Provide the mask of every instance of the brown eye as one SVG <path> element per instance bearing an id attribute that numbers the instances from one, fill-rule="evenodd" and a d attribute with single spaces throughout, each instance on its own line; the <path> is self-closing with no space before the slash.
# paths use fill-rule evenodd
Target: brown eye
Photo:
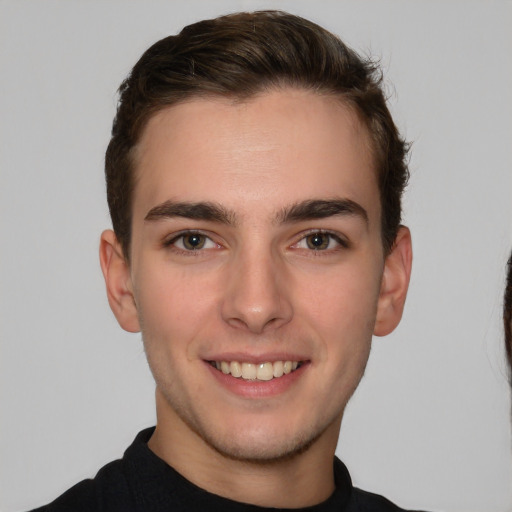
<path id="1" fill-rule="evenodd" d="M 314 250 L 323 250 L 328 249 L 331 237 L 328 233 L 314 233 L 306 236 L 306 243 L 308 248 Z"/>
<path id="2" fill-rule="evenodd" d="M 187 250 L 197 250 L 202 249 L 205 245 L 206 241 L 206 237 L 204 235 L 196 233 L 190 233 L 181 237 L 182 239 L 183 248 Z"/>
<path id="3" fill-rule="evenodd" d="M 349 249 L 349 244 L 347 241 L 337 234 L 332 232 L 320 230 L 316 231 L 311 230 L 310 232 L 306 234 L 296 243 L 291 248 L 310 251 L 330 253 L 344 249 Z"/>
<path id="4" fill-rule="evenodd" d="M 210 237 L 200 232 L 194 231 L 184 231 L 164 243 L 164 246 L 177 251 L 182 254 L 190 253 L 194 252 L 197 253 L 209 250 L 217 249 L 221 249 L 221 246 L 213 241 Z"/>

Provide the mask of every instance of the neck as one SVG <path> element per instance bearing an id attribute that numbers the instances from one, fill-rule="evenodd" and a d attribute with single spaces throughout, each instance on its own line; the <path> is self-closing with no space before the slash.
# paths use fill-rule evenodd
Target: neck
<path id="1" fill-rule="evenodd" d="M 298 508 L 316 505 L 328 499 L 335 489 L 333 466 L 333 459 L 339 432 L 340 420 L 332 425 L 310 446 L 306 450 L 283 459 L 253 462 L 233 459 L 225 456 L 209 445 L 174 413 L 158 414 L 157 427 L 148 444 L 151 450 L 188 480 L 199 487 L 211 493 L 236 501 L 264 507 L 287 508 Z"/>

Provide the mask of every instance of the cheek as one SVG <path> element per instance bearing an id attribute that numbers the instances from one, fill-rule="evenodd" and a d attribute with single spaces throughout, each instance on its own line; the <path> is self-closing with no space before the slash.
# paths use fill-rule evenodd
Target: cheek
<path id="1" fill-rule="evenodd" d="M 160 349 L 164 350 L 166 344 L 168 350 L 188 342 L 194 338 L 198 332 L 205 328 L 207 323 L 215 314 L 215 291 L 217 287 L 212 277 L 197 275 L 183 270 L 177 271 L 164 264 L 147 263 L 140 267 L 152 270 L 137 274 L 135 293 L 140 322 L 145 341 L 154 346 L 157 340 L 161 340 Z"/>
<path id="2" fill-rule="evenodd" d="M 303 285 L 295 292 L 296 297 L 303 297 L 302 304 L 302 314 L 307 316 L 321 328 L 323 326 L 328 329 L 337 329 L 341 332 L 368 330 L 373 331 L 373 326 L 375 319 L 380 286 L 380 273 L 368 267 L 364 269 L 348 267 L 320 275 L 316 275 L 314 279 L 303 280 Z"/>
<path id="3" fill-rule="evenodd" d="M 326 380 L 326 386 L 340 387 L 350 394 L 358 383 L 364 371 L 369 355 L 376 316 L 378 295 L 380 286 L 379 272 L 372 272 L 371 266 L 364 269 L 346 267 L 323 279 L 309 280 L 309 287 L 304 287 L 299 294 L 308 298 L 301 304 L 301 313 L 308 323 L 307 327 L 313 331 L 321 347 L 317 355 L 320 364 L 325 365 L 326 375 L 332 376 Z"/>

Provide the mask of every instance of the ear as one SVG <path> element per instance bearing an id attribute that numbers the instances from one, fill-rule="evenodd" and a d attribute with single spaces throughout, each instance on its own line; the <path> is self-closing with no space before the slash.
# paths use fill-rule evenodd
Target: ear
<path id="1" fill-rule="evenodd" d="M 118 322 L 122 328 L 129 332 L 140 332 L 140 327 L 135 300 L 133 294 L 133 290 L 129 265 L 124 256 L 121 246 L 112 230 L 107 230 L 102 233 L 100 241 L 100 263 L 105 281 L 108 300 L 111 308 Z"/>
<path id="2" fill-rule="evenodd" d="M 407 227 L 401 226 L 399 230 L 392 249 L 386 259 L 382 278 L 377 310 L 377 316 L 374 331 L 374 335 L 379 336 L 385 336 L 394 330 L 400 322 L 402 315 L 410 279 L 412 260 L 412 245 L 410 232 Z"/>

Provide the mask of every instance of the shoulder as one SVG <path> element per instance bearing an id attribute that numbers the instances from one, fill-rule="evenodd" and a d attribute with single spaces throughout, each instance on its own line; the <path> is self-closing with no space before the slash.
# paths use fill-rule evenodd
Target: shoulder
<path id="1" fill-rule="evenodd" d="M 36 509 L 31 512 L 98 512 L 108 510 L 114 512 L 118 511 L 127 512 L 132 511 L 132 504 L 131 493 L 125 473 L 123 461 L 116 460 L 103 467 L 97 474 L 94 479 L 86 479 L 73 486 L 55 500 L 47 505 Z"/>
<path id="2" fill-rule="evenodd" d="M 342 499 L 345 505 L 344 512 L 412 512 L 399 507 L 386 498 L 380 495 L 365 491 L 353 486 L 351 477 L 347 468 L 341 460 L 335 457 L 334 462 L 334 470 L 337 492 L 340 492 L 341 496 L 347 497 Z M 420 512 L 418 509 L 416 512 Z"/>
<path id="3" fill-rule="evenodd" d="M 33 510 L 33 512 L 133 512 L 138 503 L 142 500 L 141 482 L 146 480 L 153 481 L 150 469 L 155 465 L 154 458 L 147 447 L 147 442 L 155 427 L 142 430 L 125 452 L 123 458 L 109 463 L 99 470 L 94 478 L 84 480 L 76 484 L 55 500 L 47 505 Z"/>
<path id="4" fill-rule="evenodd" d="M 351 496 L 350 502 L 346 512 L 414 512 L 412 511 L 408 511 L 399 507 L 384 497 L 376 494 L 359 489 L 354 487 Z"/>

